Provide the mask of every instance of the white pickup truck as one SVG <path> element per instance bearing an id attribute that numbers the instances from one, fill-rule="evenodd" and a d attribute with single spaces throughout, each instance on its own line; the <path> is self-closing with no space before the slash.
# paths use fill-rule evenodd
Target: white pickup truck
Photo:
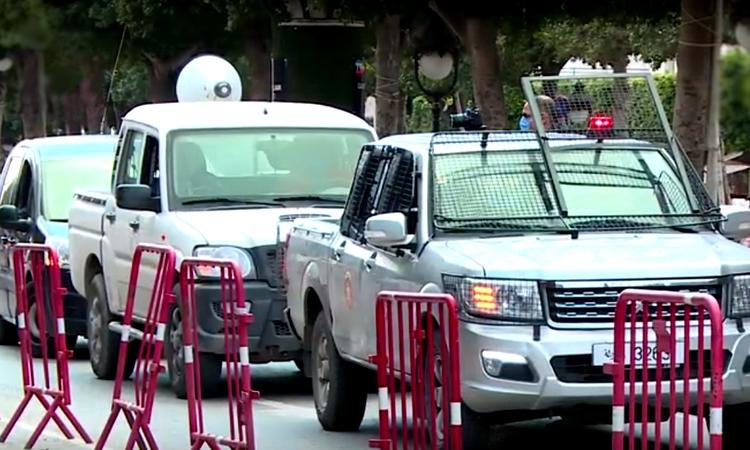
<path id="1" fill-rule="evenodd" d="M 365 121 L 347 112 L 320 105 L 292 103 L 236 102 L 190 102 L 143 105 L 132 110 L 123 118 L 110 192 L 77 192 L 70 214 L 70 261 L 73 286 L 89 299 L 88 332 L 91 365 L 98 378 L 111 378 L 115 374 L 119 336 L 114 332 L 124 311 L 132 256 L 137 243 L 156 243 L 170 245 L 178 252 L 178 268 L 182 256 L 222 257 L 235 260 L 243 271 L 245 292 L 255 319 L 250 329 L 251 362 L 300 361 L 300 344 L 289 328 L 284 313 L 286 303 L 276 246 L 284 226 L 296 218 L 336 214 L 346 198 L 361 145 L 376 138 L 374 131 Z M 218 283 L 213 273 L 200 274 L 197 290 L 203 389 L 214 390 L 221 373 L 221 357 L 224 351 Z M 169 317 L 165 354 L 172 388 L 179 397 L 185 394 L 180 310 L 175 306 Z M 145 318 L 148 305 L 148 287 L 153 279 L 153 266 L 146 259 L 135 303 L 136 322 Z"/>
<path id="2" fill-rule="evenodd" d="M 746 429 L 750 413 L 750 335 L 746 330 L 750 309 L 750 251 L 736 242 L 748 236 L 749 210 L 727 211 L 728 219 L 716 208 L 681 151 L 654 136 L 652 121 L 645 133 L 606 127 L 538 133 L 512 131 L 395 135 L 364 146 L 342 219 L 297 219 L 286 243 L 289 314 L 297 334 L 302 335 L 312 374 L 314 399 L 319 421 L 326 430 L 357 430 L 363 417 L 369 387 L 366 370 L 374 367 L 367 358 L 376 352 L 375 299 L 380 290 L 453 294 L 459 305 L 459 333 L 461 349 L 463 444 L 466 449 L 492 449 L 491 425 L 554 415 L 598 424 L 611 418 L 612 378 L 604 370 L 612 349 L 614 308 L 619 292 L 627 287 L 708 292 L 720 301 L 725 319 L 724 444 L 732 448 L 747 448 Z M 548 121 L 533 104 L 536 123 Z M 441 395 L 425 392 L 425 398 L 439 399 Z M 649 346 L 639 354 L 658 353 Z M 554 78 L 561 88 L 566 79 Z M 614 121 L 595 118 L 608 126 Z"/>

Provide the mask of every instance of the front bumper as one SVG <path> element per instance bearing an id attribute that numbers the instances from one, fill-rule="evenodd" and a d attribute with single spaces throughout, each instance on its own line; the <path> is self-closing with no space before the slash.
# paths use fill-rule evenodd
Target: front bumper
<path id="1" fill-rule="evenodd" d="M 601 368 L 592 365 L 592 344 L 613 342 L 613 330 L 560 330 L 541 325 L 539 339 L 535 341 L 532 326 L 497 326 L 460 322 L 460 329 L 462 382 L 462 397 L 468 407 L 479 413 L 488 413 L 518 410 L 555 411 L 581 406 L 612 405 L 612 384 Z M 725 354 L 724 387 L 725 404 L 750 402 L 750 333 L 740 331 L 735 322 L 725 320 L 724 343 Z M 488 350 L 526 357 L 533 376 L 531 381 L 518 381 L 491 377 L 484 369 L 481 356 L 482 352 Z M 696 348 L 697 331 L 692 331 L 691 348 Z M 691 389 L 694 393 L 697 381 L 693 380 Z M 677 382 L 678 392 L 682 391 L 682 382 Z M 664 383 L 665 393 L 669 383 Z"/>
<path id="2" fill-rule="evenodd" d="M 250 311 L 253 315 L 253 321 L 248 330 L 251 363 L 262 363 L 274 361 L 289 361 L 301 356 L 301 343 L 290 330 L 284 315 L 287 300 L 282 292 L 263 281 L 245 281 L 245 298 L 250 304 Z M 220 285 L 216 283 L 197 283 L 195 289 L 199 340 L 198 347 L 201 352 L 219 354 L 224 354 L 225 350 L 224 343 L 222 311 L 220 299 Z"/>

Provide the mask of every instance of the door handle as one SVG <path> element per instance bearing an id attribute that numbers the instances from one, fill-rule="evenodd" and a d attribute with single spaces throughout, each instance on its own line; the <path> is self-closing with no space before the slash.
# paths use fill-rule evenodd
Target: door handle
<path id="1" fill-rule="evenodd" d="M 340 261 L 342 257 L 344 248 L 345 246 L 345 241 L 339 245 L 339 247 L 333 249 L 332 252 L 333 259 L 337 261 Z"/>
<path id="2" fill-rule="evenodd" d="M 138 231 L 138 230 L 140 226 L 140 219 L 138 218 L 135 219 L 129 222 L 129 224 L 130 228 L 134 231 Z"/>
<path id="3" fill-rule="evenodd" d="M 363 264 L 365 271 L 370 272 L 373 268 L 375 264 L 376 258 L 376 253 L 373 253 L 369 258 L 363 261 Z"/>
<path id="4" fill-rule="evenodd" d="M 116 213 L 113 211 L 109 211 L 105 213 L 104 216 L 110 223 L 113 223 L 115 221 L 116 217 Z"/>

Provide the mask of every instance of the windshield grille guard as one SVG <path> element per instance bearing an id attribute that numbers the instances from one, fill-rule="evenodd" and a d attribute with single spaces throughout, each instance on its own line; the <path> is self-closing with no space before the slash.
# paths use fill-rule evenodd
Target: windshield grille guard
<path id="1" fill-rule="evenodd" d="M 522 78 L 522 86 L 530 107 L 532 118 L 541 125 L 533 131 L 495 130 L 439 132 L 432 135 L 429 146 L 430 155 L 459 152 L 450 147 L 477 145 L 475 152 L 506 150 L 536 150 L 541 152 L 543 164 L 559 217 L 564 218 L 568 216 L 568 209 L 561 189 L 558 171 L 551 157 L 552 141 L 556 151 L 568 147 L 587 148 L 627 147 L 665 150 L 677 170 L 679 185 L 687 195 L 688 203 L 693 214 L 712 216 L 718 207 L 708 193 L 701 179 L 673 134 L 657 92 L 653 77 L 649 74 L 609 74 L 591 76 L 569 77 L 550 76 Z M 647 120 L 638 127 L 623 127 L 618 124 L 622 117 L 613 122 L 612 133 L 598 134 L 575 127 L 562 130 L 546 130 L 541 115 L 538 95 L 551 85 L 559 86 L 561 82 L 565 83 L 598 82 L 621 86 L 626 83 L 627 99 L 633 99 L 631 86 L 636 86 L 639 107 L 625 106 L 626 112 L 637 111 L 631 117 L 638 117 L 638 112 L 647 111 Z M 607 103 L 607 91 L 599 95 L 598 101 L 612 109 L 618 104 L 614 99 L 622 100 L 622 94 L 615 95 L 611 89 Z M 434 171 L 434 158 L 430 158 L 432 166 Z"/>

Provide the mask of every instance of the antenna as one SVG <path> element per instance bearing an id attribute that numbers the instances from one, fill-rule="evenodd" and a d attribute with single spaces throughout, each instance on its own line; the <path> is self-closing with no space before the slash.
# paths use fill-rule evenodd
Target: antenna
<path id="1" fill-rule="evenodd" d="M 124 25 L 121 37 L 113 68 L 110 77 L 110 81 L 108 89 L 101 121 L 100 124 L 100 134 L 104 134 L 104 131 L 106 123 L 106 118 L 108 106 L 111 99 L 114 81 L 116 74 L 117 69 L 126 34 L 127 29 Z"/>

